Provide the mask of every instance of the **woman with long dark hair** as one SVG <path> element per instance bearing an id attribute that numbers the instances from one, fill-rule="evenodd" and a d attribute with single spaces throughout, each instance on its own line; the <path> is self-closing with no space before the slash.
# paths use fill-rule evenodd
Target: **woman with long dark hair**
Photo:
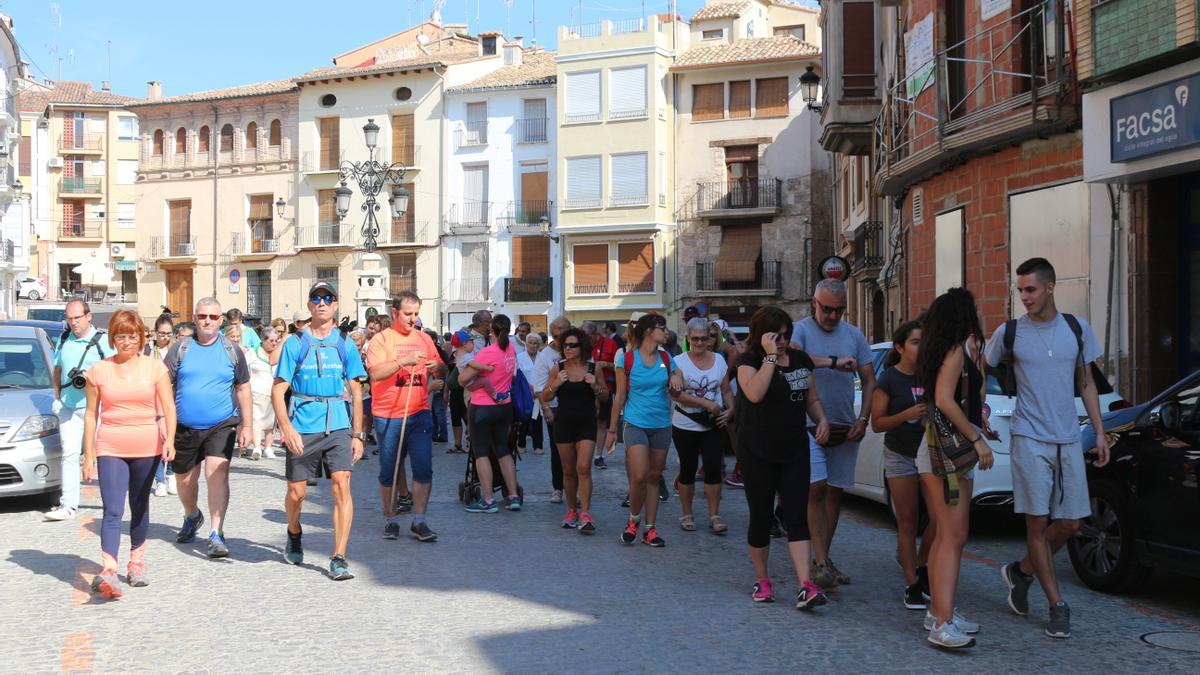
<path id="1" fill-rule="evenodd" d="M 558 398 L 553 427 L 553 439 L 562 462 L 564 493 L 567 509 L 562 528 L 577 528 L 582 534 L 591 534 L 596 530 L 590 512 L 592 490 L 591 461 L 595 444 L 597 401 L 607 399 L 608 392 L 602 378 L 597 378 L 588 334 L 580 328 L 569 328 L 558 337 L 563 357 L 551 371 L 548 381 L 540 396 L 547 402 Z"/>
<path id="2" fill-rule="evenodd" d="M 932 520 L 922 536 L 919 552 L 916 544 L 920 499 L 920 483 L 916 462 L 917 453 L 925 432 L 926 404 L 924 389 L 915 383 L 914 378 L 922 334 L 921 322 L 909 321 L 900 325 L 893 334 L 893 345 L 885 360 L 886 370 L 879 376 L 873 397 L 871 422 L 873 431 L 884 434 L 884 474 L 897 523 L 898 558 L 905 580 L 904 602 L 906 609 L 928 609 L 928 571 L 926 565 L 936 529 Z"/>
<path id="3" fill-rule="evenodd" d="M 972 441 L 979 458 L 978 465 L 981 470 L 991 469 L 993 457 L 982 430 L 985 425 L 982 413 L 985 377 L 980 358 L 984 338 L 973 294 L 962 288 L 953 288 L 936 298 L 925 314 L 914 381 L 959 434 Z M 925 617 L 925 626 L 929 631 L 928 641 L 940 647 L 953 649 L 973 646 L 975 642 L 969 635 L 979 631 L 979 625 L 965 619 L 956 612 L 955 600 L 962 553 L 969 533 L 969 514 L 974 469 L 958 474 L 959 496 L 956 504 L 948 504 L 946 480 L 932 472 L 929 446 L 926 438 L 921 444 L 916 458 L 922 489 L 936 529 L 928 564 L 931 591 L 930 608 Z M 967 378 L 965 392 L 962 386 L 964 372 Z"/>
<path id="4" fill-rule="evenodd" d="M 512 382 L 517 369 L 516 349 L 510 342 L 511 319 L 503 314 L 496 314 L 491 323 L 492 342 L 476 354 L 472 361 L 464 366 L 459 374 L 460 383 L 471 391 L 471 444 L 481 491 L 481 498 L 465 508 L 470 513 L 495 513 L 499 510 L 493 501 L 493 473 L 490 456 L 496 455 L 508 493 L 507 510 L 518 511 L 523 507 L 518 493 L 514 462 L 509 442 L 510 431 L 514 420 L 511 393 Z M 477 376 L 482 376 L 482 382 L 475 382 Z"/>
<path id="5" fill-rule="evenodd" d="M 671 397 L 677 396 L 682 387 L 682 380 L 677 374 L 677 367 L 663 347 L 667 339 L 666 321 L 661 315 L 648 314 L 639 318 L 633 327 L 631 343 L 635 348 L 618 352 L 615 365 L 617 387 L 606 442 L 608 453 L 615 446 L 618 426 L 624 412 L 622 435 L 624 440 L 626 465 L 629 488 L 629 517 L 621 535 L 622 542 L 628 545 L 635 543 L 642 516 L 641 511 L 645 507 L 645 528 L 641 542 L 652 547 L 665 547 L 665 540 L 658 534 L 655 523 L 659 502 L 654 497 L 666 460 L 671 441 Z"/>
<path id="6" fill-rule="evenodd" d="M 756 578 L 751 597 L 754 602 L 773 602 L 774 594 L 768 574 L 768 557 L 775 502 L 777 494 L 788 539 L 788 550 L 800 588 L 795 601 L 796 609 L 807 609 L 827 602 L 824 593 L 810 578 L 810 539 L 807 516 L 810 475 L 809 435 L 806 425 L 806 416 L 816 423 L 814 437 L 818 444 L 828 439 L 829 427 L 812 372 L 815 366 L 807 353 L 789 347 L 792 325 L 791 317 L 777 306 L 759 308 L 752 317 L 746 351 L 736 361 L 737 380 L 738 454 L 749 512 L 747 540 Z"/>

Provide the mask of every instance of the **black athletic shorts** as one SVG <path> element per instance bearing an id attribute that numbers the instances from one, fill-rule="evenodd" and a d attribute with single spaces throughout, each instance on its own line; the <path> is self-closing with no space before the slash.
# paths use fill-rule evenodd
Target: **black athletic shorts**
<path id="1" fill-rule="evenodd" d="M 228 461 L 232 459 L 237 436 L 238 417 L 233 417 L 212 427 L 205 429 L 193 429 L 182 424 L 177 424 L 175 439 L 175 458 L 171 463 L 172 471 L 180 474 L 189 472 L 207 457 L 222 457 Z"/>
<path id="2" fill-rule="evenodd" d="M 302 481 L 320 476 L 319 471 L 323 466 L 329 476 L 340 471 L 353 471 L 353 452 L 351 444 L 351 433 L 349 429 L 340 429 L 329 433 L 301 434 L 304 450 L 302 455 L 293 454 L 290 450 L 286 452 L 285 475 L 288 481 Z"/>
<path id="3" fill-rule="evenodd" d="M 558 443 L 577 443 L 583 441 L 595 441 L 597 436 L 597 429 L 596 420 L 586 413 L 582 415 L 566 416 L 555 414 L 553 428 L 553 442 Z"/>
<path id="4" fill-rule="evenodd" d="M 448 394 L 451 422 L 451 427 L 462 427 L 467 419 L 467 405 L 464 399 L 463 390 L 450 390 Z"/>

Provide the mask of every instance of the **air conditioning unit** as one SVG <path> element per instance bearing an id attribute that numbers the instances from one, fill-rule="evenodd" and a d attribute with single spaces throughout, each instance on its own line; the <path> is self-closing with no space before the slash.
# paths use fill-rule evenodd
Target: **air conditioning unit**
<path id="1" fill-rule="evenodd" d="M 111 257 L 116 258 L 124 258 L 126 251 L 126 244 L 122 243 L 115 243 L 111 245 L 110 252 Z"/>
<path id="2" fill-rule="evenodd" d="M 195 245 L 192 243 L 182 243 L 177 246 L 179 256 L 195 256 Z"/>
<path id="3" fill-rule="evenodd" d="M 64 158 L 56 156 L 47 159 L 47 166 L 50 168 L 64 168 Z"/>

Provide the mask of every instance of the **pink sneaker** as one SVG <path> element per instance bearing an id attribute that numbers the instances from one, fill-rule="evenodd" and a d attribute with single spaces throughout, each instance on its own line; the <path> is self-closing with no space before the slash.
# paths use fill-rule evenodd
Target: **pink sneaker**
<path id="1" fill-rule="evenodd" d="M 774 602 L 775 598 L 770 580 L 765 578 L 759 580 L 753 585 L 752 596 L 752 600 L 757 603 L 762 602 Z"/>

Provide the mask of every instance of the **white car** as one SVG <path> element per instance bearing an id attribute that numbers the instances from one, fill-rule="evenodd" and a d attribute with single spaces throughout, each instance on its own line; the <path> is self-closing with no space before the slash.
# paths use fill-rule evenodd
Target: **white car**
<path id="1" fill-rule="evenodd" d="M 1000 435 L 1000 441 L 988 441 L 994 452 L 994 465 L 989 471 L 976 471 L 972 499 L 972 509 L 988 509 L 1011 510 L 1013 503 L 1012 475 L 1010 461 L 1010 421 L 1015 405 L 1015 397 L 1006 392 L 994 369 L 989 369 L 987 381 L 987 395 L 985 403 L 985 415 L 990 411 L 989 420 L 992 429 Z M 884 434 L 874 432 L 869 428 L 860 446 L 855 469 L 855 485 L 849 493 L 891 506 L 883 469 Z M 1128 405 L 1105 381 L 1099 383 L 1100 393 L 1101 412 L 1117 409 Z M 877 378 L 883 371 L 883 361 L 893 345 L 889 342 L 874 344 L 871 349 Z M 1076 408 L 1081 422 L 1086 422 L 1086 412 L 1081 399 L 1075 398 Z M 861 399 L 861 390 L 856 392 L 856 410 Z"/>
<path id="2" fill-rule="evenodd" d="M 46 285 L 41 279 L 32 277 L 25 277 L 18 282 L 18 296 L 21 298 L 26 298 L 32 301 L 40 300 L 46 297 L 47 293 L 47 289 Z"/>

